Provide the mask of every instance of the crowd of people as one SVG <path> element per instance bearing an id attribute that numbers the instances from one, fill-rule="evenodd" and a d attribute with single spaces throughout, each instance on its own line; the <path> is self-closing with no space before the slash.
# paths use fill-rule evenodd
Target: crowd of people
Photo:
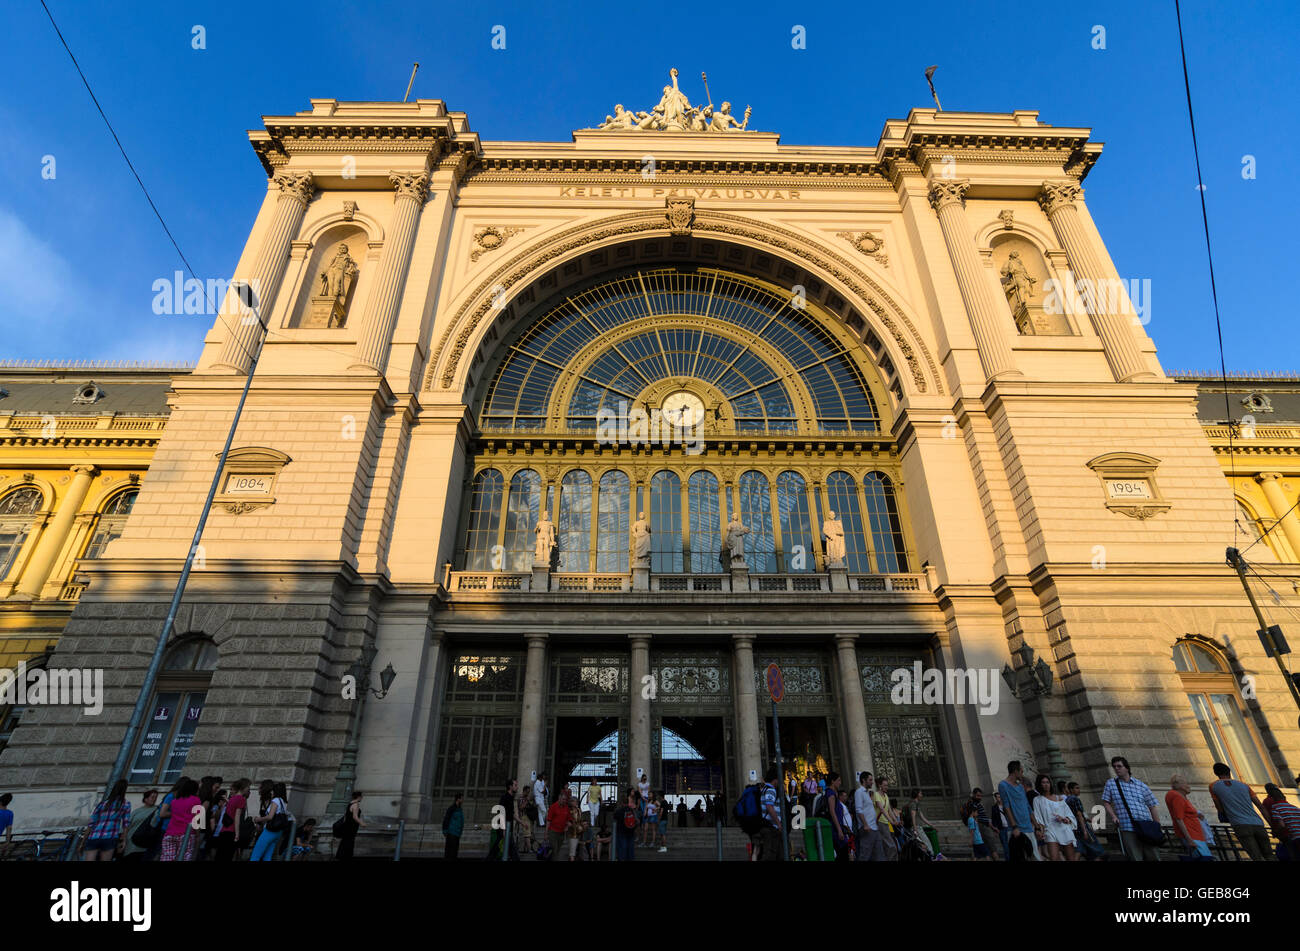
<path id="1" fill-rule="evenodd" d="M 819 859 L 842 861 L 944 861 L 939 839 L 922 806 L 923 792 L 914 789 L 899 808 L 886 777 L 861 772 L 851 792 L 836 771 L 790 779 L 780 794 L 775 764 L 760 782 L 746 788 L 728 818 L 718 796 L 703 796 L 688 810 L 684 796 L 675 805 L 644 776 L 617 802 L 606 802 L 596 780 L 579 793 L 564 784 L 552 802 L 545 774 L 523 788 L 511 780 L 494 810 L 488 860 L 517 860 L 523 853 L 554 861 L 634 860 L 638 847 L 667 852 L 674 818 L 682 826 L 737 822 L 747 835 L 750 860 Z M 1079 784 L 1040 773 L 1028 782 L 1021 762 L 1011 761 L 988 801 L 982 788 L 974 788 L 959 812 L 974 860 L 1041 861 L 1099 860 L 1109 856 L 1098 830 L 1114 830 L 1124 859 L 1159 862 L 1162 846 L 1188 860 L 1213 861 L 1214 830 L 1190 799 L 1192 784 L 1183 774 L 1172 775 L 1165 799 L 1173 840 L 1162 827 L 1159 803 L 1149 785 L 1132 775 L 1128 760 L 1116 755 L 1098 807 L 1086 808 Z M 266 780 L 259 784 L 256 809 L 250 804 L 251 780 L 241 778 L 227 787 L 220 776 L 182 777 L 165 793 L 150 788 L 136 810 L 126 801 L 127 782 L 121 779 L 94 809 L 84 831 L 81 858 L 87 861 L 249 861 L 304 860 L 316 850 L 317 820 L 297 821 L 288 807 L 285 783 Z M 1223 763 L 1214 763 L 1208 790 L 1220 826 L 1228 826 L 1250 861 L 1300 861 L 1300 810 L 1271 782 L 1262 800 Z M 343 815 L 331 826 L 336 860 L 351 860 L 358 831 L 365 827 L 361 791 L 354 791 Z M 463 796 L 457 795 L 443 814 L 444 857 L 456 860 L 465 826 Z M 0 857 L 12 846 L 13 794 L 0 794 Z"/>
<path id="2" fill-rule="evenodd" d="M 80 858 L 86 861 L 239 861 L 304 860 L 316 850 L 317 819 L 309 818 L 299 822 L 288 809 L 286 783 L 266 780 L 259 784 L 256 809 L 249 804 L 252 782 L 244 777 L 227 786 L 220 776 L 205 776 L 198 780 L 182 775 L 166 793 L 154 788 L 143 793 L 141 805 L 133 810 L 127 799 L 127 780 L 119 780 L 93 810 L 81 841 Z M 356 833 L 366 825 L 361 815 L 362 792 L 353 792 L 349 807 L 331 830 L 339 841 L 334 850 L 335 859 L 351 859 Z M 12 850 L 12 793 L 0 794 L 0 858 Z"/>
<path id="3" fill-rule="evenodd" d="M 1162 845 L 1190 861 L 1212 861 L 1213 829 L 1188 797 L 1193 788 L 1185 776 L 1174 774 L 1165 801 L 1173 831 L 1172 842 L 1162 826 L 1158 802 L 1147 784 L 1131 775 L 1128 759 L 1118 755 L 1110 761 L 1114 775 L 1106 781 L 1094 820 L 1084 805 L 1079 784 L 1038 773 L 1030 784 L 1019 761 L 1011 761 L 989 804 L 981 787 L 974 789 L 959 811 L 974 860 L 1039 861 L 1101 860 L 1109 854 L 1097 831 L 1107 828 L 1117 831 L 1121 857 L 1133 861 L 1160 861 Z M 751 857 L 757 860 L 782 859 L 782 828 L 789 835 L 795 803 L 809 816 L 802 848 L 794 835 L 788 851 L 795 858 L 812 858 L 812 847 L 824 829 L 830 842 L 821 854 L 836 861 L 943 861 L 938 836 L 921 808 L 922 792 L 913 791 L 900 811 L 889 795 L 889 780 L 863 771 L 851 796 L 837 772 L 790 783 L 783 798 L 776 793 L 777 769 L 772 766 L 761 783 L 746 791 L 757 804 L 757 817 L 749 822 Z M 1265 785 L 1267 797 L 1261 802 L 1247 783 L 1232 779 L 1230 766 L 1215 762 L 1208 790 L 1220 824 L 1229 827 L 1250 861 L 1300 861 L 1300 812 L 1272 782 Z M 738 816 L 747 801 L 742 795 Z"/>

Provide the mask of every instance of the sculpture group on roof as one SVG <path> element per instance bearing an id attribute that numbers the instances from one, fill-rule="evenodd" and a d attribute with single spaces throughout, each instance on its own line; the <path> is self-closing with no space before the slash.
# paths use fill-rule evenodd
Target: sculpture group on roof
<path id="1" fill-rule="evenodd" d="M 674 68 L 670 70 L 672 85 L 664 85 L 661 100 L 649 111 L 627 111 L 622 104 L 616 104 L 614 115 L 608 115 L 598 129 L 607 131 L 628 130 L 690 132 L 718 132 L 745 131 L 753 109 L 746 105 L 742 121 L 738 121 L 731 113 L 731 103 L 724 101 L 715 109 L 708 93 L 706 75 L 702 73 L 708 104 L 703 106 L 693 106 L 677 84 L 678 70 Z"/>

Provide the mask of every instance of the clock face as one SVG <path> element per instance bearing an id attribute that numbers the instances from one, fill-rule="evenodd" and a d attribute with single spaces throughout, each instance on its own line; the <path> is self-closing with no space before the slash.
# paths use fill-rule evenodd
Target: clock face
<path id="1" fill-rule="evenodd" d="M 672 426 L 684 428 L 693 428 L 703 422 L 705 411 L 704 403 L 700 397 L 688 391 L 679 391 L 671 394 L 663 400 L 663 416 Z"/>

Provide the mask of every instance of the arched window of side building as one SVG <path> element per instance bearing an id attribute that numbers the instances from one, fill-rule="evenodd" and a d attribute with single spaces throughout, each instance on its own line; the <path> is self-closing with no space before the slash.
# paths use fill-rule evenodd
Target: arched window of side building
<path id="1" fill-rule="evenodd" d="M 1184 638 L 1174 645 L 1173 659 L 1198 725 L 1214 759 L 1230 766 L 1236 778 L 1253 785 L 1263 784 L 1272 778 L 1265 756 L 1240 695 L 1236 680 L 1225 658 L 1216 650 L 1195 638 Z"/>
<path id="2" fill-rule="evenodd" d="M 100 558 L 109 543 L 120 536 L 125 528 L 126 522 L 139 493 L 139 489 L 131 488 L 113 495 L 101 509 L 96 518 L 93 532 L 82 557 L 86 559 Z"/>
<path id="3" fill-rule="evenodd" d="M 218 648 L 211 639 L 201 634 L 190 634 L 177 639 L 167 650 L 128 779 L 131 783 L 172 784 L 182 775 L 219 658 Z"/>
<path id="4" fill-rule="evenodd" d="M 22 486 L 0 497 L 0 580 L 4 579 L 12 569 L 22 548 L 34 525 L 36 515 L 44 503 L 43 491 L 34 486 Z"/>

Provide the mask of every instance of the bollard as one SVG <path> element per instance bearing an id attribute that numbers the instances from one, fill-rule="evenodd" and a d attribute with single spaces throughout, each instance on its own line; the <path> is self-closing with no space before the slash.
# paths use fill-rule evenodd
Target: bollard
<path id="1" fill-rule="evenodd" d="M 404 835 L 404 831 L 405 819 L 399 819 L 393 861 L 400 861 Z"/>

